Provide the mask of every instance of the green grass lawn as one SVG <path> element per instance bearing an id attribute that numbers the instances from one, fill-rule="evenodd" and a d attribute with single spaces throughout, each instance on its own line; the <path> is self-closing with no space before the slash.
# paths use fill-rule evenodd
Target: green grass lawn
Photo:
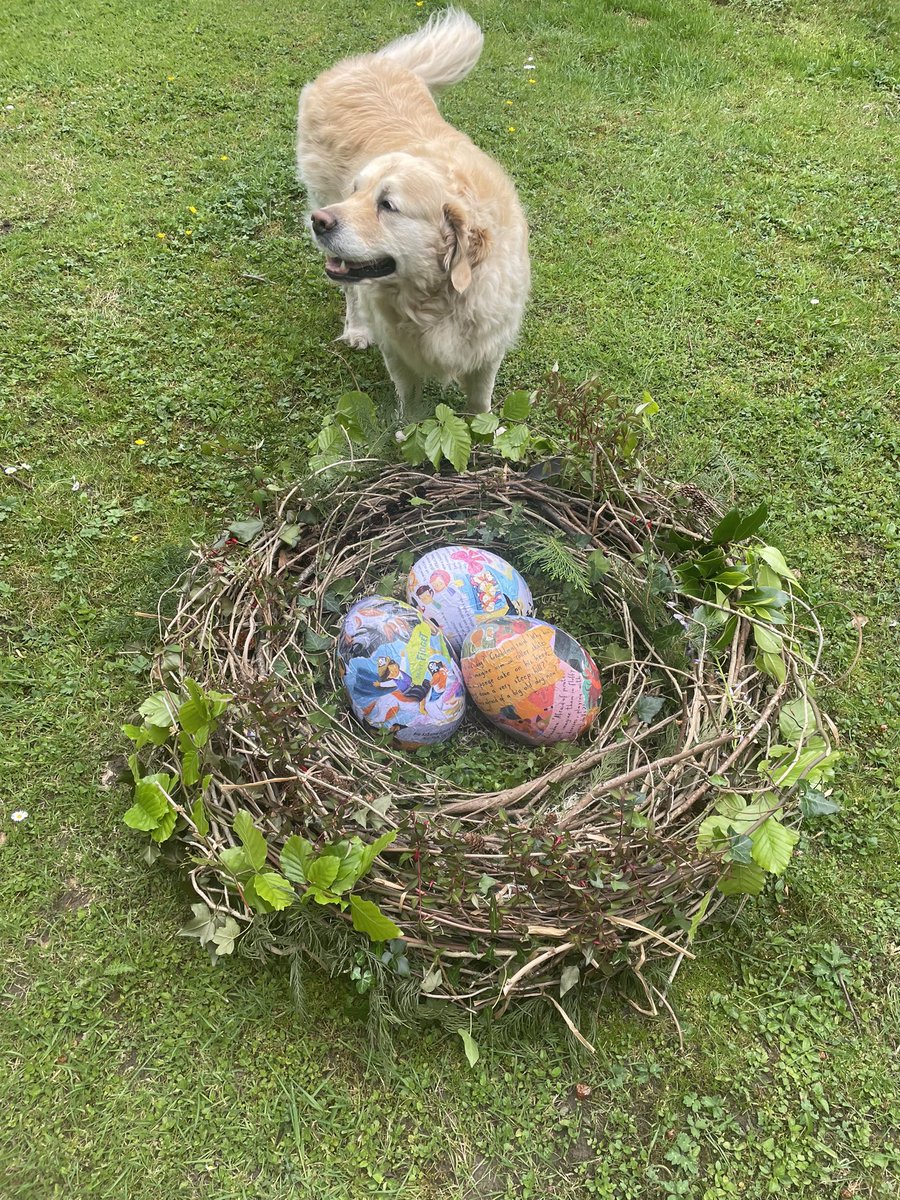
<path id="1" fill-rule="evenodd" d="M 444 98 L 445 113 L 508 166 L 518 183 L 533 228 L 534 292 L 521 342 L 504 364 L 500 387 L 534 387 L 556 359 L 570 377 L 595 372 L 626 396 L 649 390 L 661 405 L 654 454 L 667 473 L 773 508 L 768 534 L 802 576 L 828 627 L 831 685 L 821 696 L 847 738 L 839 795 L 846 809 L 805 836 L 785 886 L 743 909 L 723 908 L 671 989 L 686 1048 L 671 1022 L 639 1017 L 612 991 L 599 998 L 588 1033 L 599 1052 L 588 1061 L 556 1025 L 508 1027 L 470 1071 L 455 1035 L 397 1031 L 394 1071 L 367 1069 L 367 1032 L 345 987 L 315 980 L 302 1018 L 293 1010 L 285 971 L 238 958 L 213 969 L 193 941 L 176 938 L 187 896 L 170 875 L 141 863 L 139 839 L 120 822 L 128 797 L 104 773 L 123 745 L 117 729 L 144 696 L 154 625 L 144 617 L 184 564 L 187 545 L 249 511 L 256 475 L 283 483 L 303 472 L 307 439 L 343 390 L 356 385 L 389 402 L 381 359 L 335 347 L 340 304 L 306 238 L 291 159 L 296 98 L 300 85 L 333 60 L 412 29 L 433 0 L 337 5 L 323 1 L 9 0 L 0 45 L 0 466 L 30 465 L 0 479 L 0 1097 L 0 1195 L 11 1200 L 238 1200 L 599 1196 L 611 1200 L 896 1197 L 900 1186 L 900 890 L 898 714 L 900 710 L 900 437 L 897 420 L 898 19 L 890 0 L 558 0 L 481 0 L 469 7 L 486 29 L 486 54 L 472 77 Z M 847 679 L 857 640 L 852 617 L 866 617 L 862 657 Z M 592 1086 L 587 1103 L 572 1099 L 576 1082 Z"/>

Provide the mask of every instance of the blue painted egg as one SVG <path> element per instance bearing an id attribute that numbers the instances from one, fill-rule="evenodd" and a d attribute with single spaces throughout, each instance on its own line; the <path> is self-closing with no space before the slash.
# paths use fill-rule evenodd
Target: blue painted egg
<path id="1" fill-rule="evenodd" d="M 407 581 L 407 597 L 425 616 L 441 628 L 455 653 L 459 655 L 465 637 L 482 622 L 499 616 L 512 615 L 528 616 L 534 612 L 533 598 L 527 583 L 515 568 L 499 556 L 478 547 L 447 546 L 428 552 L 413 565 Z"/>
<path id="2" fill-rule="evenodd" d="M 501 617 L 484 622 L 465 639 L 461 659 L 462 672 L 470 699 L 495 726 L 532 746 L 575 740 L 591 726 L 599 711 L 601 683 L 595 661 L 574 638 L 552 624 L 532 618 Z"/>
<path id="3" fill-rule="evenodd" d="M 411 605 L 389 597 L 371 596 L 354 603 L 344 618 L 337 646 L 337 663 L 355 718 L 372 729 L 391 732 L 399 746 L 412 747 L 443 742 L 455 732 L 465 716 L 465 691 L 461 672 L 443 635 Z"/>

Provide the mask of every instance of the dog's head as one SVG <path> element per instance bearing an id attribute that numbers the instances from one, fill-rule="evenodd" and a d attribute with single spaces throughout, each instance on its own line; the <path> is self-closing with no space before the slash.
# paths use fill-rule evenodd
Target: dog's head
<path id="1" fill-rule="evenodd" d="M 426 159 L 399 152 L 381 156 L 368 163 L 356 176 L 352 193 L 346 200 L 311 213 L 310 222 L 315 240 L 327 256 L 325 266 L 327 276 L 338 283 L 354 283 L 366 280 L 413 280 L 426 289 L 439 285 L 442 279 L 448 280 L 455 291 L 462 292 L 471 284 L 473 268 L 487 255 L 488 235 L 471 218 L 470 208 L 461 190 L 454 192 L 438 168 Z"/>

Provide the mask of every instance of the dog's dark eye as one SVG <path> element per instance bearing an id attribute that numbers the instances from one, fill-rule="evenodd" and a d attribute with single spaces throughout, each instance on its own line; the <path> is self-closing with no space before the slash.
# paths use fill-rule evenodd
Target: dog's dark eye
<path id="1" fill-rule="evenodd" d="M 378 206 L 381 211 L 396 212 L 397 208 L 391 200 L 385 197 L 380 200 Z"/>

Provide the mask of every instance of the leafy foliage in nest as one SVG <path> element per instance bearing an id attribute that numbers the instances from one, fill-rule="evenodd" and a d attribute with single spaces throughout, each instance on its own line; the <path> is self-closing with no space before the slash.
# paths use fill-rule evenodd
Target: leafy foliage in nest
<path id="1" fill-rule="evenodd" d="M 197 936 L 215 958 L 242 941 L 248 951 L 299 955 L 350 975 L 360 992 L 389 983 L 406 1004 L 446 999 L 470 1009 L 505 1008 L 513 997 L 560 998 L 625 969 L 639 982 L 650 1011 L 665 997 L 642 968 L 652 958 L 686 956 L 697 925 L 725 895 L 756 893 L 788 864 L 800 817 L 828 810 L 834 731 L 817 706 L 812 685 L 822 647 L 819 625 L 780 553 L 755 537 L 766 513 L 729 513 L 710 528 L 711 504 L 692 488 L 622 487 L 612 463 L 595 452 L 588 470 L 561 481 L 542 464 L 528 470 L 487 466 L 457 477 L 391 464 L 365 480 L 329 472 L 327 495 L 311 496 L 308 483 L 285 494 L 273 521 L 243 528 L 246 551 L 234 537 L 199 553 L 164 636 L 170 648 L 157 665 L 162 690 L 141 709 L 145 725 L 125 727 L 134 742 L 135 803 L 126 820 L 158 842 L 182 846 L 199 903 L 186 933 Z M 331 653 L 334 636 L 347 602 L 360 594 L 395 591 L 414 556 L 451 541 L 490 545 L 527 571 L 543 613 L 578 636 L 603 666 L 603 713 L 589 736 L 577 745 L 524 748 L 471 719 L 453 742 L 412 753 L 399 751 L 355 723 L 347 710 Z M 613 485 L 594 490 L 601 471 Z"/>

